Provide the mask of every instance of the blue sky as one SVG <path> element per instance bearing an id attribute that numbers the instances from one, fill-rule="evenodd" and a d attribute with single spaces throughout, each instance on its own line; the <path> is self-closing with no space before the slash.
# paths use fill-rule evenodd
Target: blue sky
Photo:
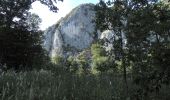
<path id="1" fill-rule="evenodd" d="M 57 2 L 57 4 L 56 4 L 59 9 L 58 13 L 54 13 L 50 11 L 49 10 L 47 6 L 41 4 L 40 2 L 36 1 L 36 2 L 32 4 L 32 7 L 31 12 L 34 13 L 38 14 L 42 20 L 42 22 L 40 26 L 41 29 L 43 30 L 52 25 L 56 23 L 60 18 L 65 16 L 67 14 L 74 8 L 79 5 L 85 3 L 93 3 L 95 4 L 99 2 L 99 0 L 65 0 L 62 2 Z"/>

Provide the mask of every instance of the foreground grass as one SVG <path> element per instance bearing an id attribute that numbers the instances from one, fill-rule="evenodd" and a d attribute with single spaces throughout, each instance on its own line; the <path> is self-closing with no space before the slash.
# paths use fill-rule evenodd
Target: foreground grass
<path id="1" fill-rule="evenodd" d="M 0 79 L 0 99 L 3 100 L 112 100 L 110 99 L 115 98 L 119 99 L 121 94 L 120 93 L 124 90 L 120 88 L 122 87 L 118 87 L 118 85 L 121 86 L 120 83 L 116 83 L 112 82 L 114 81 L 118 82 L 117 79 L 112 79 L 113 78 L 108 76 L 106 77 L 98 76 L 98 77 L 91 75 L 75 75 L 68 73 L 63 74 L 65 75 L 57 75 L 49 71 L 38 71 L 40 72 L 34 71 L 30 71 L 32 72 L 23 72 L 17 73 L 13 72 L 9 72 L 1 74 Z"/>
<path id="2" fill-rule="evenodd" d="M 16 73 L 12 71 L 7 72 L 0 75 L 0 100 L 124 100 L 124 90 L 121 77 L 117 77 L 112 74 L 108 74 L 94 75 L 90 74 L 86 75 L 79 75 L 68 73 L 61 74 L 48 71 L 40 70 L 42 71 L 36 71 L 24 72 Z M 169 91 L 163 90 L 162 89 L 161 95 L 166 95 L 166 97 L 165 98 L 161 98 L 160 100 L 169 100 L 167 96 L 167 92 Z M 133 91 L 132 87 L 129 91 L 133 92 Z M 158 100 L 158 99 L 152 99 L 154 100 Z M 159 98 L 159 95 L 158 97 L 155 98 Z M 128 94 L 131 95 L 133 94 Z"/>

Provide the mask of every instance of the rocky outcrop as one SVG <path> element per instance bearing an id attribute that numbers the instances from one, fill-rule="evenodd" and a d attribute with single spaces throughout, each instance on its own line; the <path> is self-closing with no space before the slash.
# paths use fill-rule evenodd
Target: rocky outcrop
<path id="1" fill-rule="evenodd" d="M 99 38 L 100 39 L 104 40 L 105 41 L 104 45 L 103 45 L 106 51 L 109 51 L 113 49 L 113 44 L 111 44 L 115 41 L 114 40 L 116 37 L 113 30 L 106 30 L 102 32 Z"/>
<path id="2" fill-rule="evenodd" d="M 95 24 L 93 21 L 95 17 L 94 5 L 92 4 L 83 4 L 73 9 L 67 16 L 63 18 L 54 25 L 48 28 L 45 32 L 45 36 L 44 45 L 47 51 L 49 52 L 50 56 L 55 57 L 53 56 L 59 55 L 63 56 L 72 55 L 76 54 L 77 52 L 89 47 L 93 41 L 94 40 Z"/>

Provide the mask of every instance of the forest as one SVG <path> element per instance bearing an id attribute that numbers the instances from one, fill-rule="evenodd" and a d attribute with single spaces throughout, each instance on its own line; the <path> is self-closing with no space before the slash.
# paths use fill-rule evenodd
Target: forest
<path id="1" fill-rule="evenodd" d="M 99 0 L 94 9 L 96 16 L 94 22 L 96 25 L 96 33 L 98 28 L 100 31 L 109 30 L 114 31 L 114 36 L 110 38 L 111 41 L 106 38 L 104 39 L 97 39 L 87 48 L 79 53 L 78 55 L 65 57 L 61 56 L 50 57 L 49 53 L 43 46 L 44 32 L 38 28 L 42 20 L 38 15 L 30 13 L 29 10 L 33 2 L 38 1 L 49 7 L 50 10 L 56 13 L 59 10 L 54 3 L 64 0 L 0 0 L 0 100 L 169 100 L 170 98 L 170 1 L 166 0 Z M 95 31 L 93 34 L 96 39 L 97 37 Z M 108 44 L 110 49 L 107 50 Z M 90 53 L 90 57 L 86 55 Z"/>

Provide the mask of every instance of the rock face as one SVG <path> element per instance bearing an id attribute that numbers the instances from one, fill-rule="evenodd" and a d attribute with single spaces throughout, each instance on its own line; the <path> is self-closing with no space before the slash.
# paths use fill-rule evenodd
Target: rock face
<path id="1" fill-rule="evenodd" d="M 112 41 L 114 36 L 114 31 L 110 30 L 106 30 L 102 32 L 100 36 L 100 39 L 106 39 L 110 41 Z"/>
<path id="2" fill-rule="evenodd" d="M 104 45 L 103 45 L 106 51 L 109 51 L 113 49 L 113 44 L 112 43 L 114 42 L 114 38 L 116 38 L 116 37 L 113 30 L 106 30 L 102 32 L 99 38 L 100 39 L 105 40 L 105 41 Z"/>
<path id="3" fill-rule="evenodd" d="M 95 32 L 95 23 L 93 23 L 93 21 L 95 17 L 94 5 L 92 4 L 83 4 L 73 9 L 68 15 L 57 22 L 58 23 L 48 28 L 45 32 L 45 36 L 44 45 L 46 49 L 49 53 L 51 57 L 53 57 L 57 55 L 60 56 L 74 55 L 75 54 L 79 51 L 81 51 L 84 49 L 89 47 L 93 41 L 94 40 Z"/>

